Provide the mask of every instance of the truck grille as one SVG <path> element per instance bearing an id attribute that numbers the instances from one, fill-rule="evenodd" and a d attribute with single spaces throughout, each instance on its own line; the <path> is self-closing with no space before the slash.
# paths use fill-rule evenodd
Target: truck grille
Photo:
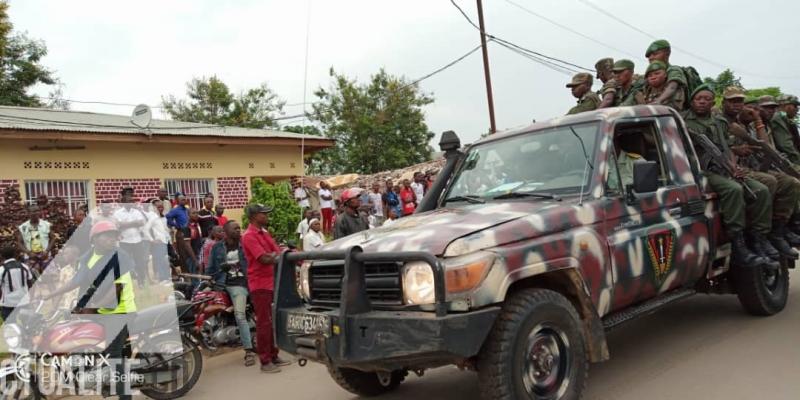
<path id="1" fill-rule="evenodd" d="M 365 273 L 366 289 L 370 302 L 374 305 L 403 305 L 403 299 L 400 275 L 401 263 L 364 263 Z M 312 304 L 328 306 L 339 306 L 344 272 L 344 267 L 342 263 L 320 265 L 315 263 L 309 270 L 309 280 Z"/>

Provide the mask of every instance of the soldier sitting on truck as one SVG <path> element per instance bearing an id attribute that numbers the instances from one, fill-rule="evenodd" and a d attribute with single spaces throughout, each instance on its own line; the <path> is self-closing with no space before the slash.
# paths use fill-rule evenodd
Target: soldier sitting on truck
<path id="1" fill-rule="evenodd" d="M 705 135 L 715 144 L 729 161 L 733 176 L 728 175 L 726 167 L 717 165 L 713 159 L 709 159 L 700 146 L 694 146 L 702 163 L 704 174 L 713 190 L 719 197 L 719 209 L 728 235 L 732 242 L 732 263 L 741 268 L 764 267 L 774 270 L 780 267 L 778 262 L 754 253 L 748 245 L 760 249 L 770 245 L 765 236 L 771 231 L 772 199 L 768 188 L 754 179 L 748 178 L 746 172 L 732 162 L 733 158 L 728 143 L 728 122 L 724 117 L 712 114 L 711 109 L 714 104 L 715 94 L 708 85 L 703 84 L 693 91 L 689 99 L 689 109 L 682 114 L 689 132 L 695 135 Z M 753 236 L 749 241 L 745 239 L 744 231 L 748 224 Z M 745 191 L 750 191 L 753 197 L 745 201 Z M 746 215 L 751 217 L 748 222 Z"/>

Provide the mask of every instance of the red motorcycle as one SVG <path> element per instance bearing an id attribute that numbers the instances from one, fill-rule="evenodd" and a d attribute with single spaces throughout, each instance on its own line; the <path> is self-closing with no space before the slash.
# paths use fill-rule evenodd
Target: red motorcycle
<path id="1" fill-rule="evenodd" d="M 194 313 L 196 317 L 193 333 L 202 345 L 210 351 L 215 352 L 221 347 L 237 348 L 241 346 L 241 340 L 238 325 L 234 315 L 233 304 L 224 284 L 215 283 L 209 275 L 194 275 L 184 274 L 184 276 L 202 280 L 192 295 L 192 302 L 195 306 Z M 255 315 L 252 305 L 248 299 L 246 316 L 251 332 L 251 337 L 255 339 Z"/>

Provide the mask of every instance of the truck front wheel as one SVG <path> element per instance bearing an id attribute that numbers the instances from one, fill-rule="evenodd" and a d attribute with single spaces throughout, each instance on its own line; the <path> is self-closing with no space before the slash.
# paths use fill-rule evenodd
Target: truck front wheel
<path id="1" fill-rule="evenodd" d="M 738 297 L 741 304 L 748 313 L 758 316 L 768 316 L 776 314 L 784 309 L 788 301 L 789 285 L 789 276 L 788 269 L 782 265 L 777 271 L 773 272 L 756 267 L 737 267 L 734 273 L 735 285 Z"/>
<path id="2" fill-rule="evenodd" d="M 479 385 L 482 397 L 487 400 L 544 399 L 552 400 L 563 399 L 568 400 L 579 399 L 585 387 L 588 371 L 588 361 L 579 316 L 570 302 L 558 292 L 542 289 L 526 289 L 513 295 L 506 303 L 479 355 L 478 363 Z"/>
<path id="3" fill-rule="evenodd" d="M 395 390 L 402 382 L 407 374 L 406 371 L 394 371 L 390 373 L 380 374 L 376 372 L 365 372 L 353 369 L 328 366 L 329 373 L 333 380 L 342 388 L 354 394 L 365 397 L 371 397 L 380 395 Z"/>

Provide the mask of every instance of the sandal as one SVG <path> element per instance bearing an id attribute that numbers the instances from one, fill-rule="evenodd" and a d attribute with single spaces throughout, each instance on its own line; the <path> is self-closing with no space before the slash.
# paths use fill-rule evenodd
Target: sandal
<path id="1" fill-rule="evenodd" d="M 244 364 L 247 368 L 248 367 L 255 365 L 255 353 L 251 351 L 247 350 L 244 359 Z"/>

